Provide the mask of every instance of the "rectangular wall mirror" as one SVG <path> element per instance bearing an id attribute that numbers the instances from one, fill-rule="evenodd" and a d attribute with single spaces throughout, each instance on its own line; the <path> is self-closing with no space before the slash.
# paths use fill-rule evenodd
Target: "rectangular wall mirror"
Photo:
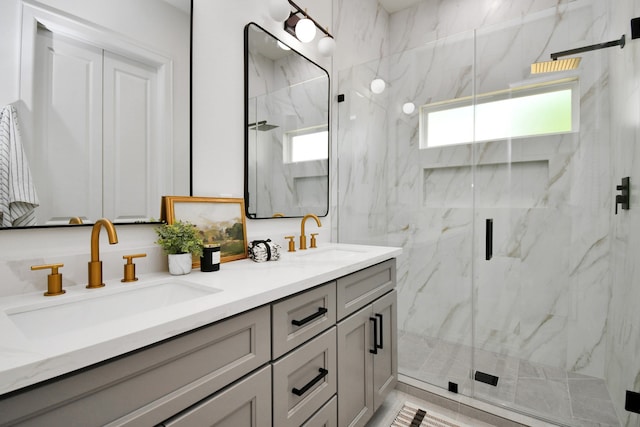
<path id="1" fill-rule="evenodd" d="M 323 68 L 288 46 L 255 23 L 250 23 L 245 28 L 245 205 L 247 217 L 257 219 L 280 217 L 300 217 L 310 213 L 325 217 L 329 213 L 329 75 Z"/>
<path id="2" fill-rule="evenodd" d="M 35 217 L 30 226 L 43 227 L 82 223 L 88 225 L 105 216 L 115 223 L 145 223 L 160 218 L 161 196 L 166 195 L 189 195 L 191 191 L 190 158 L 190 86 L 191 0 L 134 0 L 123 2 L 104 0 L 81 2 L 50 0 L 6 0 L 21 8 L 20 21 L 15 23 L 15 40 L 4 41 L 20 47 L 20 57 L 10 66 L 20 70 L 20 98 L 14 103 L 22 141 L 39 204 L 33 211 Z"/>

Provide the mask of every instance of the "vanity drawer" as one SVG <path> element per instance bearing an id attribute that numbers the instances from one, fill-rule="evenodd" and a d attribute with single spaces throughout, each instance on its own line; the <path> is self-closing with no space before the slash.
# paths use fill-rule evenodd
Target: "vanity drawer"
<path id="1" fill-rule="evenodd" d="M 330 327 L 336 323 L 336 285 L 334 281 L 330 283 L 281 301 L 272 306 L 272 349 L 273 359 L 276 359 Z"/>
<path id="2" fill-rule="evenodd" d="M 337 319 L 340 320 L 344 318 L 358 310 L 394 288 L 396 279 L 396 268 L 395 259 L 392 259 L 343 277 L 337 280 Z"/>
<path id="3" fill-rule="evenodd" d="M 271 427 L 271 366 L 266 366 L 257 372 L 238 382 L 178 415 L 163 423 L 161 427 L 180 427 L 203 426 L 228 427 Z"/>
<path id="4" fill-rule="evenodd" d="M 337 427 L 337 396 L 334 396 L 331 400 L 324 405 L 316 414 L 300 427 Z"/>
<path id="5" fill-rule="evenodd" d="M 324 333 L 292 352 L 273 364 L 273 414 L 274 426 L 283 427 L 297 427 L 301 425 L 328 401 L 337 392 L 336 379 L 337 362 L 336 351 L 336 330 L 335 326 Z"/>

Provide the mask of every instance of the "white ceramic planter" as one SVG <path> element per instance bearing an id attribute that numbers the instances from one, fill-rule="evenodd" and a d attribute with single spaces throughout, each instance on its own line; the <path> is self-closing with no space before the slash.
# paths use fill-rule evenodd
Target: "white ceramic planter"
<path id="1" fill-rule="evenodd" d="M 192 257 L 191 253 L 186 253 L 182 254 L 169 254 L 168 257 L 169 272 L 173 275 L 180 275 L 189 274 L 192 269 Z"/>

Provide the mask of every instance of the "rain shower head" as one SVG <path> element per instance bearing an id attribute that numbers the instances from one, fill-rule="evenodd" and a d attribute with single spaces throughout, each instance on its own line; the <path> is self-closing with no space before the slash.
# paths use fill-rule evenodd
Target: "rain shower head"
<path id="1" fill-rule="evenodd" d="M 571 70 L 575 69 L 579 66 L 581 58 L 580 57 L 576 57 L 558 60 L 559 57 L 573 55 L 585 52 L 616 46 L 624 48 L 626 40 L 624 33 L 621 38 L 617 40 L 564 51 L 553 53 L 550 56 L 552 60 L 545 62 L 535 63 L 531 65 L 531 73 L 534 74 L 551 72 Z"/>
<path id="2" fill-rule="evenodd" d="M 250 130 L 267 131 L 280 127 L 278 125 L 268 124 L 266 120 L 265 120 L 254 123 L 250 123 L 248 126 Z"/>
<path id="3" fill-rule="evenodd" d="M 577 69 L 581 61 L 581 57 L 574 57 L 558 60 L 554 60 L 542 62 L 539 62 L 531 64 L 531 73 L 534 74 L 554 72 L 565 71 Z"/>

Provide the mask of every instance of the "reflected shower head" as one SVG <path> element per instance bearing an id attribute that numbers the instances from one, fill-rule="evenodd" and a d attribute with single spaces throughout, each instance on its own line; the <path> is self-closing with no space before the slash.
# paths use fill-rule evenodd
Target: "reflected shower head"
<path id="1" fill-rule="evenodd" d="M 254 123 L 250 123 L 248 126 L 250 130 L 267 131 L 280 127 L 278 125 L 268 124 L 266 120 L 265 120 Z"/>
<path id="2" fill-rule="evenodd" d="M 531 64 L 531 73 L 534 74 L 554 72 L 565 71 L 577 69 L 581 61 L 581 57 L 571 57 L 573 58 L 559 59 L 561 60 L 556 59 L 551 61 L 541 62 Z"/>

